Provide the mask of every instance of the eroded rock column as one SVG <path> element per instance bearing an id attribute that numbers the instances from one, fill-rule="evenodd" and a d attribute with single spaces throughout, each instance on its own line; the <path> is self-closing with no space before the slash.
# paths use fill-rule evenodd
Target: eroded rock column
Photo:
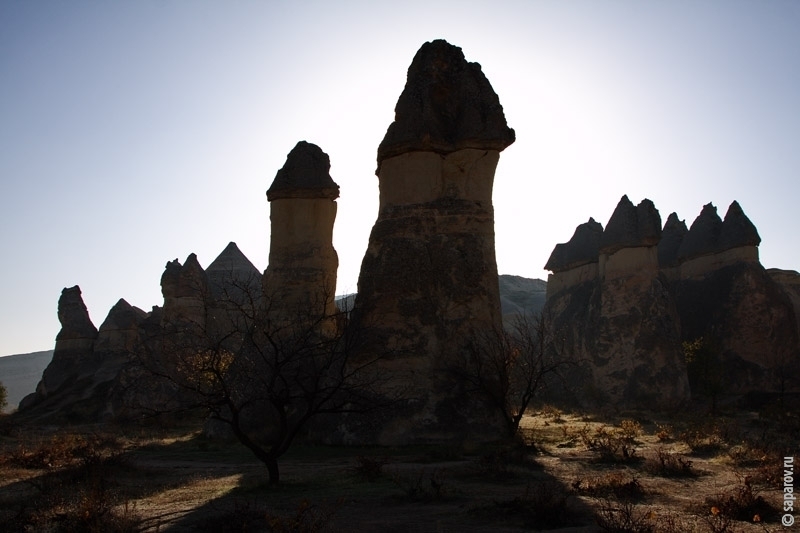
<path id="1" fill-rule="evenodd" d="M 354 314 L 355 324 L 369 330 L 368 356 L 381 356 L 377 372 L 392 378 L 385 390 L 401 391 L 408 400 L 404 413 L 380 421 L 376 439 L 381 443 L 430 442 L 496 438 L 501 434 L 496 413 L 447 372 L 476 337 L 502 328 L 495 250 L 492 187 L 500 152 L 514 141 L 514 131 L 508 127 L 498 98 L 477 63 L 467 63 L 461 49 L 439 40 L 424 44 L 414 58 L 408 72 L 407 83 L 397 103 L 395 119 L 379 147 L 377 173 L 380 186 L 380 209 L 361 268 Z"/>
<path id="2" fill-rule="evenodd" d="M 335 293 L 338 264 L 338 256 L 332 244 L 333 228 L 337 210 L 335 199 L 339 197 L 339 186 L 330 178 L 330 158 L 316 145 L 301 140 L 288 155 L 285 165 L 278 172 L 267 193 L 270 204 L 271 233 L 269 265 L 264 274 L 264 290 L 270 319 L 284 318 L 290 320 L 305 316 L 330 316 L 336 312 Z"/>

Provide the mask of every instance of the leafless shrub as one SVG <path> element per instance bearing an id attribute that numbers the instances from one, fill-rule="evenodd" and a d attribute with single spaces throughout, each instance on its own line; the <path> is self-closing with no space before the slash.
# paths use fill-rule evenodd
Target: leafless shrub
<path id="1" fill-rule="evenodd" d="M 405 498 L 411 501 L 420 502 L 441 501 L 447 497 L 449 490 L 439 471 L 435 470 L 431 472 L 427 472 L 423 470 L 417 475 L 410 475 L 396 474 L 392 477 L 392 481 L 401 489 Z"/>
<path id="2" fill-rule="evenodd" d="M 606 426 L 599 426 L 592 432 L 585 431 L 581 433 L 581 437 L 585 446 L 590 450 L 596 453 L 599 461 L 606 462 L 628 462 L 640 459 L 638 458 L 635 446 L 630 438 L 626 436 L 617 428 L 609 428 Z"/>
<path id="3" fill-rule="evenodd" d="M 625 501 L 621 503 L 606 501 L 595 514 L 595 521 L 600 529 L 605 532 L 612 533 L 656 533 L 656 528 L 655 513 L 639 509 L 637 505 L 630 501 Z"/>
<path id="4" fill-rule="evenodd" d="M 558 482 L 550 480 L 528 483 L 523 494 L 507 501 L 495 502 L 494 509 L 501 511 L 504 517 L 516 517 L 521 519 L 525 527 L 533 529 L 552 529 L 576 524 L 576 513 L 572 504 L 573 495 Z"/>
<path id="5" fill-rule="evenodd" d="M 693 467 L 693 462 L 679 454 L 673 453 L 662 446 L 658 446 L 655 450 L 652 456 L 648 458 L 645 466 L 648 472 L 663 477 L 691 477 L 697 474 Z"/>
<path id="6" fill-rule="evenodd" d="M 778 510 L 755 491 L 749 478 L 745 478 L 741 484 L 729 490 L 705 499 L 705 508 L 711 509 L 711 516 L 721 515 L 734 520 L 753 522 L 763 522 L 773 520 L 778 514 Z"/>
<path id="7" fill-rule="evenodd" d="M 331 530 L 331 522 L 338 508 L 337 506 L 324 506 L 316 505 L 304 499 L 298 506 L 293 514 L 289 516 L 271 513 L 266 513 L 266 521 L 270 531 L 274 533 L 319 533 Z"/>
<path id="8" fill-rule="evenodd" d="M 573 481 L 572 487 L 577 493 L 593 497 L 601 497 L 606 498 L 613 497 L 619 500 L 631 500 L 636 501 L 641 499 L 646 495 L 646 491 L 635 474 L 629 474 L 617 471 L 613 471 L 602 475 L 578 478 Z"/>
<path id="9" fill-rule="evenodd" d="M 356 463 L 351 469 L 354 474 L 361 478 L 371 482 L 376 480 L 383 475 L 383 468 L 387 465 L 389 461 L 387 457 L 380 457 L 380 458 L 358 455 L 356 458 Z"/>

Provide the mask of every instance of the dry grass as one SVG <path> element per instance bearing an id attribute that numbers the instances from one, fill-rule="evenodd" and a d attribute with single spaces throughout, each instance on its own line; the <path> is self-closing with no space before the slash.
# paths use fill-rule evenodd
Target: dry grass
<path id="1" fill-rule="evenodd" d="M 679 416 L 650 421 L 656 414 L 629 413 L 618 418 L 597 418 L 548 408 L 545 414 L 524 418 L 522 430 L 529 442 L 467 450 L 433 447 L 358 449 L 296 446 L 281 463 L 284 484 L 277 488 L 267 486 L 265 469 L 238 444 L 213 442 L 198 437 L 193 427 L 158 429 L 85 428 L 52 432 L 22 427 L 0 438 L 0 531 L 329 531 L 378 530 L 388 533 L 407 531 L 521 531 L 575 526 L 589 531 L 716 532 L 780 531 L 779 512 L 782 456 L 798 454 L 800 426 L 792 416 L 766 419 L 749 414 L 711 420 L 684 420 Z"/>

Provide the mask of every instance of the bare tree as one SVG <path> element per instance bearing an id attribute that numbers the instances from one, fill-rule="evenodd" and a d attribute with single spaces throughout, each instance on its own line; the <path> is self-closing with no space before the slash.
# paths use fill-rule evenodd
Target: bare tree
<path id="1" fill-rule="evenodd" d="M 476 336 L 452 370 L 457 377 L 475 392 L 482 394 L 503 414 L 510 438 L 517 434 L 522 417 L 533 400 L 555 379 L 562 379 L 562 371 L 574 363 L 564 352 L 564 337 L 555 326 L 551 313 L 545 311 L 535 315 L 521 315 L 515 318 L 510 327 L 501 331 L 485 332 Z"/>
<path id="2" fill-rule="evenodd" d="M 377 392 L 376 373 L 368 370 L 378 356 L 355 356 L 360 346 L 361 332 L 348 323 L 346 308 L 332 314 L 324 312 L 328 296 L 321 294 L 319 304 L 301 312 L 278 309 L 282 302 L 260 296 L 260 284 L 236 282 L 206 300 L 205 315 L 196 320 L 162 324 L 160 333 L 151 339 L 138 360 L 140 367 L 139 374 L 150 388 L 157 387 L 169 391 L 173 400 L 148 406 L 153 411 L 162 412 L 200 408 L 207 412 L 211 419 L 221 423 L 267 467 L 270 485 L 280 481 L 278 460 L 312 419 L 326 415 L 367 412 L 387 405 L 387 400 Z"/>

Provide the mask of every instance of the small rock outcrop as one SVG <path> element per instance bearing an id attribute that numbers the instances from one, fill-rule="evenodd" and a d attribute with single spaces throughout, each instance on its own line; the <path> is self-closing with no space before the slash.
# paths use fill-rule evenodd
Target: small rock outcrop
<path id="1" fill-rule="evenodd" d="M 378 150 L 379 211 L 362 264 L 353 316 L 355 326 L 368 329 L 370 338 L 365 356 L 382 355 L 374 371 L 392 378 L 385 388 L 407 390 L 409 412 L 392 419 L 378 421 L 375 435 L 365 438 L 388 444 L 416 441 L 452 442 L 461 439 L 496 439 L 501 421 L 490 408 L 452 379 L 448 370 L 477 331 L 500 331 L 502 320 L 494 242 L 493 179 L 500 152 L 514 141 L 514 131 L 507 126 L 499 99 L 476 63 L 467 63 L 461 49 L 439 40 L 424 44 L 411 62 L 405 87 L 396 106 L 395 118 Z"/>
<path id="2" fill-rule="evenodd" d="M 338 256 L 332 244 L 333 228 L 337 211 L 338 185 L 330 178 L 330 158 L 316 145 L 301 140 L 289 153 L 285 164 L 278 172 L 266 195 L 270 203 L 271 234 L 269 264 L 264 274 L 263 286 L 269 314 L 272 320 L 294 320 L 301 316 L 311 314 L 332 315 L 336 312 L 335 293 L 338 264 Z"/>
<path id="3" fill-rule="evenodd" d="M 196 254 L 192 253 L 187 258 L 183 265 L 176 259 L 166 264 L 164 273 L 161 279 L 162 294 L 164 298 L 162 318 L 164 325 L 192 325 L 200 329 L 205 328 L 206 306 L 209 295 L 208 279 L 205 272 L 199 263 Z"/>

